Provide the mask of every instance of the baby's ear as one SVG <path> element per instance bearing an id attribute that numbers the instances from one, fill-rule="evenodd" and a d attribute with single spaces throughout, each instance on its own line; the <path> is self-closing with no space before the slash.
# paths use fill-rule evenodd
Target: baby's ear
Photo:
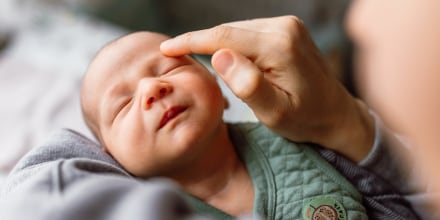
<path id="1" fill-rule="evenodd" d="M 224 105 L 224 109 L 228 109 L 230 105 L 228 99 L 224 96 L 223 95 Z"/>

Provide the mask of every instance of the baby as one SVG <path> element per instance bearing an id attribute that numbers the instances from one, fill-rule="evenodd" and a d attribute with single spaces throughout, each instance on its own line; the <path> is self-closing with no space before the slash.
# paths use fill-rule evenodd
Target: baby
<path id="1" fill-rule="evenodd" d="M 271 219 L 292 219 L 322 216 L 333 219 L 367 219 L 361 196 L 351 184 L 309 146 L 290 142 L 271 132 L 260 124 L 227 124 L 222 120 L 223 111 L 227 103 L 224 98 L 214 76 L 201 64 L 189 56 L 175 57 L 164 56 L 159 49 L 160 43 L 169 38 L 165 35 L 149 32 L 138 32 L 123 37 L 111 43 L 102 49 L 91 63 L 84 78 L 81 93 L 81 102 L 85 121 L 106 151 L 130 173 L 138 178 L 163 177 L 170 178 L 179 184 L 187 194 L 186 199 L 196 211 L 217 218 L 225 219 L 251 213 Z"/>

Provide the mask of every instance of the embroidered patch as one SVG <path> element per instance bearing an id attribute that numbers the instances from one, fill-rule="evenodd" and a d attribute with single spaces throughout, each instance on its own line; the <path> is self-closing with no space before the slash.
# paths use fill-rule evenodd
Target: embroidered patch
<path id="1" fill-rule="evenodd" d="M 345 209 L 340 202 L 330 197 L 324 196 L 319 196 L 312 199 L 303 206 L 303 219 L 306 220 L 346 220 L 347 218 L 346 210 Z"/>

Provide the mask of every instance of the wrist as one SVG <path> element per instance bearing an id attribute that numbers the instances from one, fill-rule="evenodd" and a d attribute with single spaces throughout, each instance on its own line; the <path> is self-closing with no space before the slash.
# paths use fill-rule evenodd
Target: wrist
<path id="1" fill-rule="evenodd" d="M 375 128 L 375 121 L 368 108 L 363 102 L 357 99 L 353 99 L 352 108 L 349 108 L 348 112 L 343 115 L 341 120 L 336 129 L 334 129 L 335 133 L 333 133 L 333 142 L 329 147 L 353 161 L 357 163 L 363 160 L 369 153 L 374 145 L 376 129 Z"/>

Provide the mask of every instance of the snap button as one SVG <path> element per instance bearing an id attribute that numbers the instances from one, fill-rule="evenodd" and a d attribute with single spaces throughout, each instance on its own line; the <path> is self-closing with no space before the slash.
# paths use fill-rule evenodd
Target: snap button
<path id="1" fill-rule="evenodd" d="M 330 197 L 326 196 L 319 196 L 310 200 L 304 204 L 303 209 L 303 219 L 306 220 L 346 220 L 347 218 L 346 210 L 345 209 L 340 202 Z"/>

